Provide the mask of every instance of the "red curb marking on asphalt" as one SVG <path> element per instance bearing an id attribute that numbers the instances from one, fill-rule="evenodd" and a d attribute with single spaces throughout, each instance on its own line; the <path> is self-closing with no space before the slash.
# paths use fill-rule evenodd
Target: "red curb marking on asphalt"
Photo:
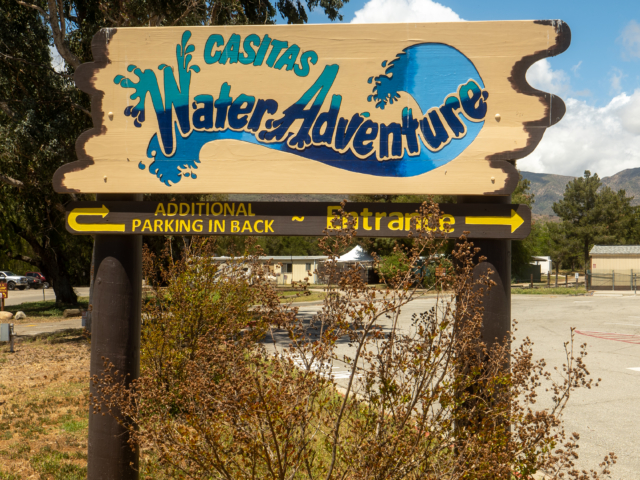
<path id="1" fill-rule="evenodd" d="M 611 340 L 627 343 L 640 345 L 640 335 L 614 333 L 602 332 L 582 331 L 576 330 L 575 333 L 596 338 Z"/>

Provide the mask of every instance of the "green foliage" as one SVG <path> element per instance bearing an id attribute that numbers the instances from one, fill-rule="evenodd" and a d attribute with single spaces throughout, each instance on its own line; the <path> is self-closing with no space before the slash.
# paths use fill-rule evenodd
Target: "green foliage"
<path id="1" fill-rule="evenodd" d="M 385 278 L 392 278 L 400 274 L 407 272 L 409 268 L 405 252 L 401 250 L 397 250 L 390 255 L 381 258 L 378 269 L 378 273 Z"/>
<path id="2" fill-rule="evenodd" d="M 526 268 L 531 263 L 531 258 L 534 254 L 535 239 L 531 237 L 534 235 L 535 224 L 534 222 L 530 236 L 523 240 L 515 240 L 511 242 L 512 248 L 511 265 L 512 277 L 516 278 L 521 277 Z M 531 191 L 531 182 L 519 174 L 519 181 L 512 195 L 512 204 L 525 204 L 531 209 L 535 201 L 534 195 Z"/>
<path id="3" fill-rule="evenodd" d="M 64 228 L 64 206 L 71 198 L 54 193 L 51 183 L 53 173 L 57 168 L 75 158 L 75 138 L 90 125 L 87 117 L 82 111 L 82 104 L 88 105 L 88 100 L 81 98 L 70 77 L 51 69 L 50 31 L 35 10 L 26 8 L 11 0 L 1 0 L 0 5 L 0 104 L 0 207 L 3 212 L 0 221 L 2 232 L 2 248 L 5 257 L 21 260 L 41 270 L 52 282 L 57 299 L 71 303 L 76 300 L 71 284 L 80 282 L 88 283 L 88 271 L 91 237 L 71 237 Z"/>
<path id="4" fill-rule="evenodd" d="M 287 23 L 305 23 L 308 19 L 308 11 L 319 8 L 332 20 L 342 18 L 339 11 L 347 0 L 224 0 L 220 1 L 196 0 L 181 2 L 162 0 L 101 1 L 69 0 L 58 2 L 33 1 L 34 9 L 12 0 L 0 0 L 0 132 L 0 204 L 3 214 L 0 218 L 0 261 L 20 272 L 35 267 L 52 281 L 57 300 L 69 303 L 77 301 L 71 285 L 81 283 L 88 284 L 92 240 L 90 236 L 70 236 L 64 227 L 65 205 L 72 198 L 54 193 L 51 183 L 53 174 L 58 167 L 75 159 L 75 144 L 77 137 L 91 126 L 89 97 L 75 88 L 72 75 L 79 63 L 92 61 L 91 40 L 99 28 L 183 25 L 215 25 L 274 24 L 280 17 Z M 54 70 L 50 48 L 53 44 L 64 61 Z M 76 196 L 73 200 L 91 200 L 89 196 Z M 305 245 L 294 245 L 290 249 L 305 250 Z M 161 249 L 157 241 L 149 240 L 148 244 Z"/>
<path id="5" fill-rule="evenodd" d="M 600 179 L 597 174 L 593 175 L 587 170 L 582 178 L 578 178 L 568 183 L 565 192 L 563 199 L 553 204 L 553 210 L 562 220 L 562 227 L 552 227 L 551 236 L 554 243 L 552 250 L 558 258 L 569 256 L 571 251 L 579 252 L 586 268 L 591 247 L 596 244 L 610 244 L 617 243 L 625 238 L 629 231 L 633 230 L 637 223 L 637 212 L 630 204 L 632 197 L 627 197 L 624 190 L 614 191 L 608 186 L 603 187 Z"/>

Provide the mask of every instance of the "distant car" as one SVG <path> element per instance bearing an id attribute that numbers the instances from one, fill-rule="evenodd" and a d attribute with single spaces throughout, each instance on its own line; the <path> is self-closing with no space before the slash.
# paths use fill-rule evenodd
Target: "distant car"
<path id="1" fill-rule="evenodd" d="M 47 289 L 50 286 L 43 274 L 39 272 L 26 272 L 25 276 L 29 279 L 30 278 L 35 278 L 40 280 L 43 288 Z M 31 287 L 34 288 L 40 288 L 38 287 Z"/>
<path id="2" fill-rule="evenodd" d="M 32 289 L 36 289 L 43 288 L 43 283 L 41 279 L 39 278 L 31 276 L 26 276 L 28 283 L 28 288 Z"/>
<path id="3" fill-rule="evenodd" d="M 17 289 L 22 290 L 26 289 L 28 286 L 28 282 L 27 277 L 23 276 L 17 275 L 10 271 L 0 271 L 0 282 L 6 282 L 9 290 Z"/>

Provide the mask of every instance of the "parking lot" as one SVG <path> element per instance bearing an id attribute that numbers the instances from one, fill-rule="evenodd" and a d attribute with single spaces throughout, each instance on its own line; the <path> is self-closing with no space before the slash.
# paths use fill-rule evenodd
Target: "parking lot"
<path id="1" fill-rule="evenodd" d="M 527 336 L 534 342 L 535 358 L 544 358 L 550 370 L 565 363 L 564 342 L 570 341 L 571 327 L 576 327 L 575 346 L 588 343 L 587 367 L 593 377 L 602 379 L 598 388 L 575 392 L 565 412 L 566 429 L 568 433 L 578 432 L 581 436 L 578 466 L 587 470 L 598 465 L 604 456 L 613 450 L 619 460 L 612 471 L 612 478 L 619 480 L 637 480 L 640 475 L 640 417 L 637 412 L 640 399 L 640 296 L 582 296 L 512 295 L 512 317 L 517 320 L 516 342 Z M 415 301 L 405 307 L 402 316 L 403 324 L 408 328 L 412 314 L 426 310 L 435 304 L 433 298 L 424 298 Z M 334 370 L 338 384 L 342 381 L 347 369 L 337 363 Z M 315 305 L 301 306 L 300 315 L 312 315 L 319 307 Z M 349 347 L 346 342 L 339 347 L 339 355 L 348 353 Z M 537 405 L 541 408 L 545 404 L 543 391 Z M 289 342 L 283 334 L 279 339 L 282 344 Z"/>

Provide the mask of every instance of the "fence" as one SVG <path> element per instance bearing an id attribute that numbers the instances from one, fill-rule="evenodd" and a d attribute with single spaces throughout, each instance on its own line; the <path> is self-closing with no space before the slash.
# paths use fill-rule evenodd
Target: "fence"
<path id="1" fill-rule="evenodd" d="M 617 271 L 613 270 L 605 271 L 599 270 L 601 271 L 590 273 L 590 281 L 591 289 L 596 290 L 637 290 L 637 285 L 640 278 L 640 272 L 635 272 L 632 270 L 623 270 Z"/>

